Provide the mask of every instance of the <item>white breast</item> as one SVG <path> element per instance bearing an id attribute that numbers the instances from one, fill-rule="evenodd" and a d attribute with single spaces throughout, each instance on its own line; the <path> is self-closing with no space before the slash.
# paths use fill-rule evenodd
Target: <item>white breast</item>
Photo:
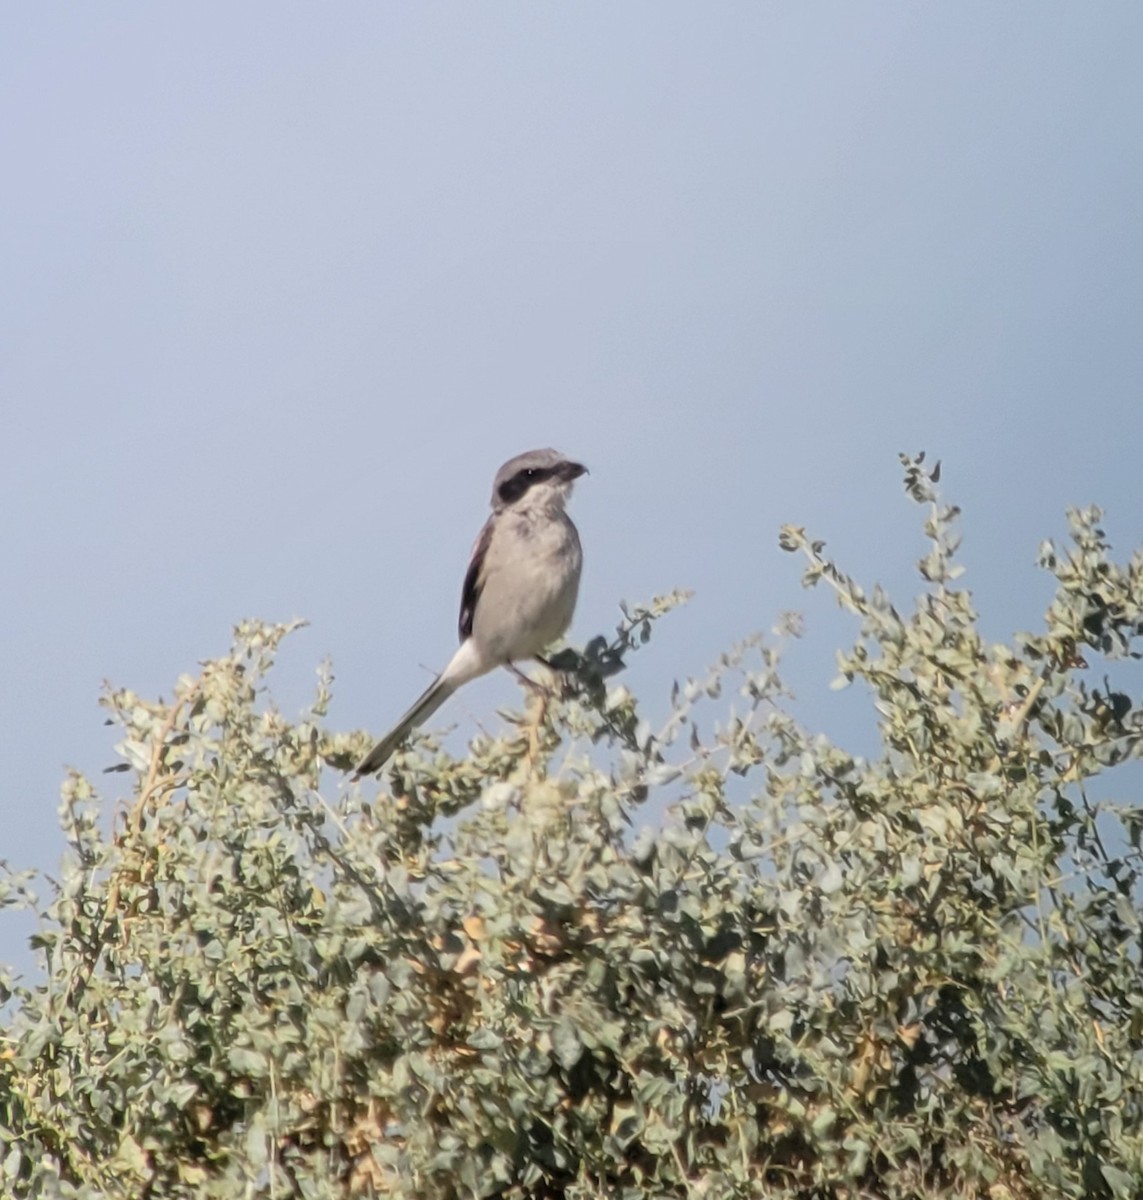
<path id="1" fill-rule="evenodd" d="M 476 607 L 472 634 L 487 657 L 503 663 L 531 658 L 560 637 L 570 625 L 576 602 L 582 565 L 582 550 L 574 525 L 562 510 L 557 512 L 504 512 L 492 538 L 485 563 L 484 582 Z"/>

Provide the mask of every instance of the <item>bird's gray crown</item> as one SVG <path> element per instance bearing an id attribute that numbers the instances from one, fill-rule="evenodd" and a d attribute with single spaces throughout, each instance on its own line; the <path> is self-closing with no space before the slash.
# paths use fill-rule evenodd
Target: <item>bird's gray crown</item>
<path id="1" fill-rule="evenodd" d="M 507 461 L 498 471 L 493 485 L 492 508 L 499 509 L 520 499 L 536 484 L 554 480 L 568 485 L 587 470 L 582 464 L 570 460 L 554 449 L 545 448 L 525 452 Z"/>

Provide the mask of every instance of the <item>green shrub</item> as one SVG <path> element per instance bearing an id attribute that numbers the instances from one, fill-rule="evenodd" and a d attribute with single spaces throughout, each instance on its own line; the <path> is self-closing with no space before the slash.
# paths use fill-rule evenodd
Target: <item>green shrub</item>
<path id="1" fill-rule="evenodd" d="M 24 1197 L 942 1197 L 1137 1196 L 1143 1180 L 1143 976 L 1140 969 L 1140 809 L 1092 781 L 1141 754 L 1141 707 L 1097 678 L 1101 660 L 1135 657 L 1143 628 L 1143 556 L 1114 564 L 1094 510 L 1071 514 L 1071 546 L 1041 550 L 1058 586 L 1041 633 L 987 645 L 954 565 L 956 511 L 942 506 L 919 460 L 905 460 L 907 489 L 927 510 L 923 593 L 910 613 L 857 586 L 796 528 L 781 536 L 861 621 L 856 646 L 840 658 L 839 684 L 861 680 L 876 706 L 881 748 L 867 761 L 804 729 L 785 711 L 775 649 L 756 638 L 725 657 L 706 679 L 675 688 L 665 728 L 653 732 L 614 674 L 677 597 L 626 614 L 616 638 L 574 657 L 574 687 L 520 714 L 458 761 L 424 738 L 395 759 L 389 794 L 338 782 L 371 738 L 324 729 L 330 677 L 320 673 L 314 706 L 294 724 L 272 707 L 263 683 L 288 626 L 241 625 L 230 654 L 180 682 L 169 704 L 117 690 L 106 698 L 133 786 L 113 815 L 82 776 L 66 780 L 62 813 L 70 853 L 35 935 L 43 978 L 10 989 L 0 1058 L 0 1176 L 3 1194 Z M 671 805 L 655 834 L 632 831 L 638 809 L 667 797 Z M 8 875 L 4 900 L 31 903 L 28 876 Z"/>

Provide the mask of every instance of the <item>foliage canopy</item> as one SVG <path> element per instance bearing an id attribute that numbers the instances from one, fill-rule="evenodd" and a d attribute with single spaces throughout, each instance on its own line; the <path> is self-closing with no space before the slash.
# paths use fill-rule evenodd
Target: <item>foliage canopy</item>
<path id="1" fill-rule="evenodd" d="M 371 786 L 322 789 L 322 767 L 348 768 L 370 739 L 324 728 L 331 680 L 321 671 L 313 707 L 294 723 L 272 707 L 263 682 L 288 626 L 240 625 L 232 651 L 155 703 L 121 689 L 106 696 L 132 786 L 108 832 L 105 803 L 79 774 L 67 779 L 61 811 L 70 852 L 34 935 L 44 978 L 8 981 L 0 1070 L 0 1178 L 4 1195 L 47 1197 L 706 1197 L 1134 1197 L 1143 1181 L 1143 977 L 1140 970 L 1140 808 L 1090 783 L 1143 751 L 1143 712 L 1135 699 L 1095 680 L 1101 660 L 1136 658 L 1143 627 L 1143 554 L 1117 565 L 1093 510 L 1071 513 L 1071 545 L 1040 551 L 1057 587 L 1042 632 L 988 645 L 954 563 L 956 510 L 943 506 L 921 461 L 905 459 L 906 487 L 927 513 L 923 595 L 903 614 L 879 588 L 866 593 L 797 528 L 781 538 L 861 621 L 856 644 L 839 658 L 839 685 L 861 680 L 875 703 L 882 747 L 869 760 L 855 757 L 790 717 L 775 647 L 754 638 L 674 692 L 666 726 L 653 731 L 614 674 L 675 599 L 626 613 L 615 640 L 596 639 L 574 663 L 575 688 L 529 710 L 455 760 L 426 737 L 396 758 L 388 795 Z M 637 810 L 664 796 L 671 804 L 659 829 L 633 833 Z M 3 900 L 35 904 L 30 876 L 7 874 Z"/>

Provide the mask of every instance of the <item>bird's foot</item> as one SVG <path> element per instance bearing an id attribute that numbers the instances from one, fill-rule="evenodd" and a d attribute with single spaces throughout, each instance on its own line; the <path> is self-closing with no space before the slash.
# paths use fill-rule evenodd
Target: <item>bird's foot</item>
<path id="1" fill-rule="evenodd" d="M 550 692 L 548 688 L 531 678 L 513 664 L 509 662 L 508 668 L 518 679 L 523 684 L 533 693 L 546 698 L 550 697 Z"/>
<path id="2" fill-rule="evenodd" d="M 550 659 L 537 655 L 535 660 L 552 672 L 555 687 L 549 690 L 549 694 L 555 694 L 565 701 L 577 693 L 575 666 L 574 652 L 564 651 Z"/>

